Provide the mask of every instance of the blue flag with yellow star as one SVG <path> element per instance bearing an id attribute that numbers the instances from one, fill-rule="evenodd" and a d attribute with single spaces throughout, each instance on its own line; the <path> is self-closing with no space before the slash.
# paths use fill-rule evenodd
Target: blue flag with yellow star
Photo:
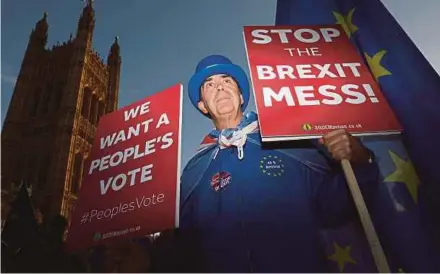
<path id="1" fill-rule="evenodd" d="M 392 272 L 440 272 L 440 232 L 440 168 L 436 166 L 440 161 L 440 147 L 436 142 L 440 135 L 440 108 L 436 106 L 440 100 L 440 78 L 398 23 L 379 0 L 278 0 L 277 6 L 276 25 L 302 25 L 341 24 L 381 87 L 383 93 L 404 129 L 402 136 L 374 137 L 363 138 L 364 143 L 376 154 L 383 178 L 378 199 L 374 204 L 368 205 Z M 374 263 L 362 230 L 356 222 L 340 228 L 322 231 L 322 235 L 329 260 L 338 272 L 374 272 Z"/>

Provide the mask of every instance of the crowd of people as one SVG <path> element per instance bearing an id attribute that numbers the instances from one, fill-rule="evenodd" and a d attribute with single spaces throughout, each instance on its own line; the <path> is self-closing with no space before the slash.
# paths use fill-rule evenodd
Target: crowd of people
<path id="1" fill-rule="evenodd" d="M 172 253 L 173 246 L 168 235 L 173 235 L 172 231 L 166 231 L 155 238 L 148 236 L 136 239 L 121 239 L 110 244 L 102 245 L 72 253 L 65 251 L 65 233 L 67 222 L 65 218 L 61 215 L 57 215 L 50 220 L 39 224 L 37 233 L 18 248 L 8 246 L 7 242 L 2 240 L 2 246 L 1 271 L 7 273 L 83 273 L 87 272 L 98 273 L 137 273 L 178 271 L 172 265 L 162 259 Z"/>
<path id="2" fill-rule="evenodd" d="M 113 242 L 91 247 L 87 249 L 68 253 L 65 248 L 68 225 L 67 219 L 63 215 L 45 216 L 33 205 L 25 187 L 21 187 L 17 197 L 11 202 L 2 194 L 2 223 L 1 272 L 10 273 L 83 273 L 87 272 L 98 273 L 134 273 L 157 272 L 177 272 L 178 268 L 165 259 L 175 254 L 173 241 L 174 230 L 164 232 L 135 239 L 118 239 Z"/>

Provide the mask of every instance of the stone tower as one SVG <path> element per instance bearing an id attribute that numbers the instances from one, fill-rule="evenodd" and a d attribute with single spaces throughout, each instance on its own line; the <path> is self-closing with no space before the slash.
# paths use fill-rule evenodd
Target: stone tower
<path id="1" fill-rule="evenodd" d="M 47 13 L 37 23 L 31 33 L 29 41 L 2 129 L 2 161 L 1 178 L 2 190 L 12 193 L 15 187 L 25 182 L 32 187 L 32 198 L 45 217 L 60 213 L 69 219 L 71 211 L 76 201 L 85 162 L 89 154 L 96 132 L 96 127 L 101 116 L 117 109 L 118 103 L 119 83 L 121 62 L 120 51 L 117 37 L 110 49 L 106 64 L 92 48 L 92 40 L 95 23 L 92 1 L 88 0 L 79 19 L 76 35 L 64 43 L 55 45 L 50 49 L 46 48 L 48 33 Z"/>

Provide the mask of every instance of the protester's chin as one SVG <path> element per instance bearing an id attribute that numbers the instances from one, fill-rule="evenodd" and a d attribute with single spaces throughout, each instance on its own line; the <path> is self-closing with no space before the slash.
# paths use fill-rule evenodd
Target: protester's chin
<path id="1" fill-rule="evenodd" d="M 225 104 L 223 105 L 221 104 L 217 106 L 217 112 L 221 115 L 223 115 L 231 113 L 235 110 L 235 107 L 229 103 L 230 104 Z"/>

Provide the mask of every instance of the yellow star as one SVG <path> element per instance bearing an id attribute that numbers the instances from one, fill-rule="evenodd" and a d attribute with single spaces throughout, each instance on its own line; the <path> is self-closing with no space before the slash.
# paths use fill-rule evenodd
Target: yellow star
<path id="1" fill-rule="evenodd" d="M 381 65 L 381 61 L 384 56 L 387 52 L 386 50 L 382 50 L 377 53 L 372 57 L 371 57 L 366 53 L 364 53 L 368 64 L 376 80 L 382 76 L 390 75 L 393 74 Z"/>
<path id="2" fill-rule="evenodd" d="M 389 153 L 397 169 L 385 178 L 384 182 L 396 182 L 404 183 L 406 186 L 414 202 L 417 204 L 418 198 L 418 186 L 420 182 L 415 170 L 410 160 L 406 161 L 399 157 L 398 155 L 391 151 Z"/>
<path id="3" fill-rule="evenodd" d="M 350 252 L 351 250 L 351 246 L 346 246 L 345 248 L 341 248 L 337 243 L 333 242 L 334 247 L 335 249 L 335 253 L 330 256 L 329 258 L 337 263 L 341 272 L 344 270 L 346 263 L 356 264 L 357 262 L 351 258 Z"/>
<path id="4" fill-rule="evenodd" d="M 336 23 L 341 25 L 348 37 L 350 38 L 352 34 L 354 34 L 358 29 L 358 27 L 357 26 L 353 24 L 352 20 L 353 18 L 353 14 L 355 10 L 355 8 L 354 8 L 350 10 L 347 16 L 345 16 L 337 12 L 333 11 L 333 14 L 336 19 Z"/>

